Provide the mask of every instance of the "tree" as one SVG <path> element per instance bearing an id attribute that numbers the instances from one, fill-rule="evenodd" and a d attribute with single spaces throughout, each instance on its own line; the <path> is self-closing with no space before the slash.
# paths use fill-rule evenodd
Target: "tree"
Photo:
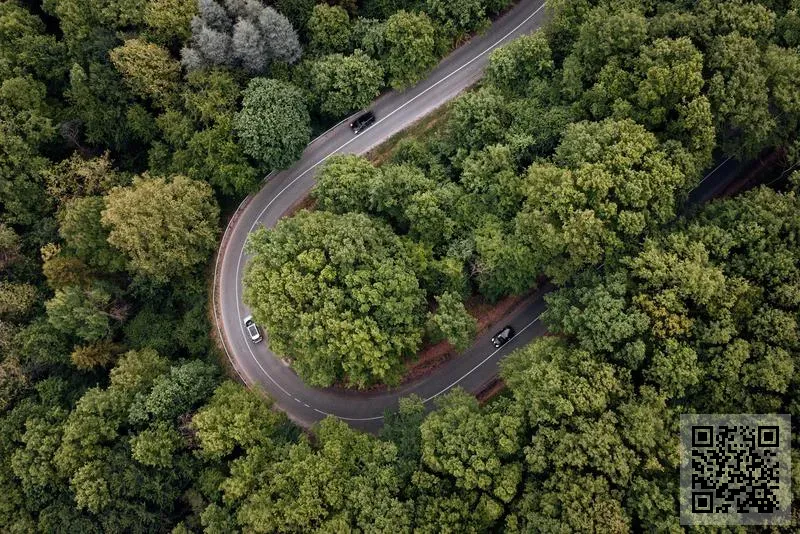
<path id="1" fill-rule="evenodd" d="M 170 421 L 189 411 L 201 401 L 206 399 L 210 395 L 216 384 L 216 369 L 212 366 L 201 361 L 195 360 L 179 366 L 172 367 L 169 373 L 158 377 L 153 382 L 152 390 L 147 394 L 138 397 L 131 407 L 129 417 L 132 422 L 139 423 L 151 420 L 159 420 Z"/>
<path id="2" fill-rule="evenodd" d="M 321 112 L 332 117 L 339 117 L 366 107 L 379 95 L 384 83 L 384 72 L 379 62 L 369 57 L 360 50 L 346 57 L 339 54 L 332 54 L 310 62 L 308 66 L 308 75 L 311 93 L 314 97 Z"/>
<path id="3" fill-rule="evenodd" d="M 34 285 L 26 283 L 0 281 L 0 318 L 21 321 L 25 319 L 30 313 L 38 300 L 38 294 Z"/>
<path id="4" fill-rule="evenodd" d="M 107 151 L 100 156 L 90 159 L 85 159 L 76 153 L 49 168 L 44 174 L 47 185 L 47 192 L 58 199 L 60 205 L 73 198 L 104 194 L 116 185 L 125 185 L 126 179 L 125 175 L 116 171 L 112 165 L 109 152 Z"/>
<path id="5" fill-rule="evenodd" d="M 540 31 L 530 35 L 525 35 L 492 52 L 486 75 L 489 82 L 496 87 L 515 95 L 525 95 L 534 79 L 549 77 L 553 73 L 555 66 L 547 39 Z"/>
<path id="6" fill-rule="evenodd" d="M 132 438 L 131 443 L 132 458 L 144 465 L 164 469 L 170 469 L 173 465 L 173 458 L 176 452 L 181 446 L 183 441 L 180 436 L 170 424 L 160 422 L 140 432 Z"/>
<path id="7" fill-rule="evenodd" d="M 243 150 L 249 155 L 272 169 L 285 168 L 299 158 L 310 139 L 310 118 L 301 93 L 298 88 L 287 82 L 262 78 L 253 78 L 243 93 L 242 110 L 235 116 L 234 123 Z"/>
<path id="8" fill-rule="evenodd" d="M 456 487 L 468 490 L 478 489 L 506 503 L 514 498 L 522 478 L 522 466 L 512 460 L 521 449 L 520 436 L 524 425 L 519 414 L 497 412 L 481 413 L 475 398 L 460 390 L 456 390 L 439 400 L 439 409 L 426 418 L 420 427 L 422 460 L 426 466 L 435 472 L 446 474 L 454 478 Z"/>
<path id="9" fill-rule="evenodd" d="M 73 286 L 69 286 L 63 289 L 57 290 L 53 298 L 46 302 L 47 316 L 52 326 L 63 333 L 75 335 L 85 341 L 91 342 L 100 340 L 108 335 L 111 329 L 109 310 L 112 302 L 111 294 L 99 286 L 86 289 Z"/>
<path id="10" fill-rule="evenodd" d="M 324 3 L 318 3 L 313 9 L 307 24 L 309 35 L 309 47 L 312 52 L 318 55 L 323 55 L 337 53 L 345 53 L 350 50 L 351 32 L 350 21 L 347 11 L 338 6 L 330 6 Z"/>
<path id="11" fill-rule="evenodd" d="M 256 24 L 246 19 L 241 19 L 233 26 L 232 41 L 232 55 L 240 62 L 244 69 L 251 73 L 256 74 L 264 72 L 269 61 L 267 43 L 263 40 L 260 32 Z"/>
<path id="12" fill-rule="evenodd" d="M 106 199 L 107 209 L 102 212 L 102 222 L 109 230 L 108 242 L 126 254 L 132 271 L 160 282 L 187 275 L 200 264 L 206 261 L 216 246 L 219 211 L 209 185 L 176 175 L 170 179 L 145 176 L 134 178 L 132 186 L 112 190 Z"/>
<path id="13" fill-rule="evenodd" d="M 333 419 L 327 419 L 321 423 L 318 432 L 318 447 L 312 447 L 305 438 L 290 448 L 286 457 L 280 457 L 264 466 L 246 464 L 248 457 L 232 469 L 233 479 L 226 480 L 226 487 L 236 488 L 235 479 L 237 471 L 270 472 L 272 476 L 258 478 L 253 492 L 241 495 L 242 503 L 235 516 L 243 530 L 281 531 L 285 530 L 308 531 L 320 529 L 329 531 L 366 530 L 410 530 L 409 510 L 399 498 L 397 475 L 394 466 L 397 451 L 394 445 L 353 430 L 343 422 Z M 239 494 L 226 491 L 226 502 L 232 502 Z"/>
<path id="14" fill-rule="evenodd" d="M 384 33 L 386 52 L 384 63 L 388 77 L 389 83 L 393 88 L 399 90 L 409 86 L 422 79 L 426 72 L 434 66 L 437 60 L 435 53 L 435 29 L 429 17 L 423 13 L 406 12 L 401 10 L 391 16 L 386 22 Z"/>
<path id="15" fill-rule="evenodd" d="M 109 55 L 112 62 L 120 72 L 133 93 L 139 97 L 151 99 L 155 105 L 165 107 L 174 96 L 180 80 L 180 64 L 171 57 L 169 51 L 157 45 L 138 39 L 129 39 L 121 46 L 110 51 Z"/>
<path id="16" fill-rule="evenodd" d="M 213 0 L 202 0 L 198 3 L 199 15 L 192 19 L 192 40 L 181 51 L 182 62 L 189 71 L 210 67 L 219 66 L 242 67 L 252 74 L 262 74 L 267 71 L 273 61 L 293 63 L 300 59 L 301 49 L 297 34 L 287 18 L 271 7 L 266 7 L 255 1 L 241 1 L 225 2 L 225 8 Z"/>
<path id="17" fill-rule="evenodd" d="M 474 248 L 475 256 L 471 265 L 471 274 L 477 278 L 481 293 L 489 299 L 495 301 L 506 295 L 522 294 L 535 285 L 540 270 L 535 253 L 521 239 L 495 218 L 488 217 L 477 226 L 474 237 Z"/>
<path id="18" fill-rule="evenodd" d="M 166 45 L 187 40 L 191 35 L 190 21 L 197 12 L 198 4 L 195 0 L 149 0 L 144 10 L 144 21 L 148 28 L 148 35 L 152 35 L 157 42 Z"/>
<path id="19" fill-rule="evenodd" d="M 108 367 L 115 359 L 120 350 L 119 346 L 108 340 L 104 340 L 88 345 L 78 346 L 74 348 L 70 356 L 71 361 L 78 369 L 87 370 L 97 367 Z"/>
<path id="20" fill-rule="evenodd" d="M 563 418 L 585 415 L 600 415 L 607 411 L 622 397 L 624 390 L 618 371 L 613 365 L 594 359 L 589 353 L 572 348 L 565 341 L 555 338 L 542 338 L 520 350 L 504 360 L 501 367 L 501 375 L 526 415 L 528 424 L 533 428 L 546 424 L 558 425 Z"/>
<path id="21" fill-rule="evenodd" d="M 55 36 L 48 33 L 42 20 L 17 2 L 5 2 L 0 9 L 0 25 L 4 28 L 0 35 L 0 79 L 5 80 L 16 76 L 29 77 L 46 82 L 52 87 L 61 83 L 65 70 L 65 48 L 63 42 L 57 40 Z"/>
<path id="22" fill-rule="evenodd" d="M 139 0 L 102 0 L 90 5 L 78 0 L 60 0 L 54 3 L 54 14 L 59 20 L 61 29 L 70 52 L 72 56 L 81 58 L 103 53 L 109 48 L 108 43 L 113 37 L 115 32 L 140 25 L 143 20 L 146 2 Z"/>
<path id="23" fill-rule="evenodd" d="M 210 460 L 219 460 L 231 454 L 238 448 L 251 449 L 265 444 L 278 435 L 281 428 L 286 422 L 285 416 L 280 412 L 270 409 L 270 401 L 261 398 L 258 394 L 231 381 L 225 381 L 216 388 L 210 401 L 196 413 L 192 419 L 192 425 L 196 432 L 200 444 L 199 455 Z"/>
<path id="24" fill-rule="evenodd" d="M 0 271 L 3 271 L 18 260 L 20 253 L 20 237 L 12 228 L 0 222 Z"/>
<path id="25" fill-rule="evenodd" d="M 42 187 L 41 173 L 49 163 L 39 152 L 39 148 L 54 137 L 55 132 L 45 106 L 45 88 L 43 84 L 25 78 L 11 78 L 3 81 L 0 87 L 0 176 L 0 206 L 2 221 L 21 224 L 31 224 L 45 212 L 49 203 Z"/>
<path id="26" fill-rule="evenodd" d="M 364 157 L 346 154 L 332 156 L 325 162 L 317 176 L 317 184 L 312 193 L 320 209 L 334 213 L 360 212 L 367 213 L 374 209 L 372 204 L 371 191 L 376 188 L 376 182 L 381 179 L 382 172 Z"/>
<path id="27" fill-rule="evenodd" d="M 466 155 L 472 150 L 477 150 L 489 145 L 502 141 L 512 119 L 506 97 L 497 90 L 491 87 L 482 87 L 476 91 L 470 92 L 457 99 L 453 105 L 451 118 L 448 123 L 448 132 L 450 140 L 459 153 Z"/>
<path id="28" fill-rule="evenodd" d="M 106 272 L 115 272 L 123 270 L 126 264 L 125 259 L 118 250 L 109 244 L 109 231 L 101 223 L 102 213 L 106 206 L 104 198 L 100 196 L 78 197 L 67 201 L 58 213 L 59 227 L 59 234 L 65 242 L 68 249 L 88 265 L 102 270 Z"/>
<path id="29" fill-rule="evenodd" d="M 64 93 L 70 105 L 69 111 L 70 116 L 80 120 L 83 127 L 86 141 L 120 151 L 126 148 L 134 136 L 127 122 L 127 111 L 132 103 L 132 95 L 123 82 L 120 73 L 109 64 L 92 61 L 86 68 L 77 63 L 72 65 L 69 75 L 70 84 Z"/>
<path id="30" fill-rule="evenodd" d="M 717 129 L 722 136 L 724 149 L 727 153 L 745 156 L 751 156 L 759 152 L 766 144 L 776 125 L 775 120 L 769 109 L 768 82 L 767 74 L 761 62 L 762 52 L 754 40 L 735 34 L 717 37 L 712 44 L 707 56 L 706 67 L 711 69 L 713 74 L 709 82 L 708 92 L 712 105 Z"/>
<path id="31" fill-rule="evenodd" d="M 595 264 L 636 242 L 647 229 L 674 218 L 676 197 L 686 186 L 686 176 L 670 162 L 653 135 L 631 121 L 609 121 L 598 123 L 582 123 L 570 125 L 556 153 L 555 161 L 563 167 L 535 164 L 528 170 L 528 197 L 516 219 L 516 232 L 538 257 L 545 274 L 563 282 L 575 274 L 584 266 Z"/>
<path id="32" fill-rule="evenodd" d="M 177 151 L 173 154 L 173 164 L 193 180 L 202 180 L 214 186 L 217 191 L 227 196 L 243 195 L 254 191 L 259 182 L 261 175 L 242 152 L 235 140 L 232 126 L 234 119 L 232 115 L 217 117 L 216 122 L 213 126 L 195 133 L 188 142 L 185 149 Z"/>
<path id="33" fill-rule="evenodd" d="M 416 351 L 421 340 L 424 292 L 420 288 L 410 253 L 399 238 L 385 225 L 360 214 L 336 215 L 324 212 L 301 212 L 291 218 L 282 220 L 274 230 L 257 232 L 251 238 L 247 249 L 255 256 L 248 266 L 244 281 L 245 298 L 257 321 L 269 331 L 272 350 L 291 357 L 294 368 L 310 384 L 326 386 L 340 380 L 360 388 L 375 383 L 396 383 L 402 372 L 403 359 Z"/>
<path id="34" fill-rule="evenodd" d="M 466 310 L 460 296 L 453 293 L 445 293 L 436 297 L 438 306 L 435 312 L 429 315 L 430 328 L 439 339 L 443 338 L 448 340 L 459 352 L 464 351 L 469 345 L 475 333 L 476 327 L 476 321 Z"/>
<path id="35" fill-rule="evenodd" d="M 488 23 L 488 19 L 486 15 L 486 0 L 425 0 L 425 11 L 436 21 L 441 25 L 446 33 L 455 37 L 459 37 L 477 30 Z"/>
<path id="36" fill-rule="evenodd" d="M 291 64 L 295 63 L 300 59 L 302 50 L 297 33 L 288 18 L 282 14 L 286 11 L 279 12 L 270 7 L 266 7 L 259 16 L 258 23 L 269 52 L 275 60 Z M 302 4 L 302 0 L 294 3 Z"/>

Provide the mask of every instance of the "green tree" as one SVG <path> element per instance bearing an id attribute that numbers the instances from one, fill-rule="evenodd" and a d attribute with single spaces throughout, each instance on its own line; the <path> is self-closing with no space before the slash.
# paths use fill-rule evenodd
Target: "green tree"
<path id="1" fill-rule="evenodd" d="M 41 173 L 50 163 L 39 152 L 40 147 L 52 139 L 55 133 L 45 105 L 45 86 L 28 78 L 11 78 L 3 81 L 0 87 L 0 157 L 0 209 L 2 220 L 6 222 L 30 225 L 45 212 L 50 204 L 44 193 Z"/>
<path id="2" fill-rule="evenodd" d="M 180 77 L 180 64 L 170 56 L 169 51 L 157 45 L 138 39 L 129 39 L 121 46 L 110 51 L 109 55 L 112 62 L 120 72 L 133 93 L 142 98 L 148 98 L 155 104 L 159 106 L 166 106 L 177 90 Z"/>
<path id="3" fill-rule="evenodd" d="M 523 36 L 492 52 L 486 75 L 489 82 L 496 87 L 516 95 L 522 95 L 526 94 L 533 80 L 550 76 L 555 68 L 547 38 L 540 32 L 530 35 Z"/>
<path id="4" fill-rule="evenodd" d="M 69 286 L 56 291 L 54 297 L 46 302 L 46 307 L 48 319 L 53 327 L 66 334 L 72 334 L 88 342 L 97 341 L 107 336 L 111 330 L 111 313 L 112 297 L 110 293 L 101 287 L 97 286 L 85 289 L 73 286 Z"/>
<path id="5" fill-rule="evenodd" d="M 457 99 L 453 105 L 448 126 L 449 139 L 455 148 L 464 155 L 470 152 L 501 141 L 504 137 L 512 118 L 509 111 L 508 101 L 502 93 L 491 87 L 487 86 L 466 94 Z"/>
<path id="6" fill-rule="evenodd" d="M 18 260 L 20 256 L 20 236 L 10 227 L 0 222 L 0 271 L 4 270 Z"/>
<path id="7" fill-rule="evenodd" d="M 231 115 L 218 116 L 213 126 L 199 131 L 192 136 L 187 143 L 185 149 L 176 151 L 173 155 L 173 164 L 178 172 L 184 172 L 190 178 L 207 182 L 224 195 L 231 196 L 242 195 L 252 192 L 258 186 L 261 175 L 242 152 L 234 137 L 232 126 L 235 118 Z"/>
<path id="8" fill-rule="evenodd" d="M 425 465 L 435 472 L 446 474 L 454 478 L 456 487 L 468 490 L 478 489 L 506 503 L 514 499 L 522 477 L 522 465 L 513 461 L 521 449 L 522 418 L 511 410 L 507 414 L 502 411 L 481 413 L 476 399 L 463 391 L 457 390 L 439 401 L 439 409 L 426 418 L 420 427 L 422 460 Z"/>
<path id="9" fill-rule="evenodd" d="M 30 76 L 38 80 L 45 81 L 52 87 L 60 85 L 65 71 L 65 53 L 63 42 L 57 40 L 56 36 L 48 33 L 42 20 L 17 2 L 5 2 L 0 9 L 0 26 L 4 27 L 0 35 L 0 79 L 4 80 L 17 76 Z"/>
<path id="10" fill-rule="evenodd" d="M 203 457 L 213 461 L 230 455 L 239 448 L 248 449 L 264 445 L 273 437 L 277 436 L 279 431 L 286 423 L 286 417 L 276 410 L 271 409 L 269 401 L 262 398 L 256 393 L 230 381 L 226 381 L 216 388 L 210 401 L 196 413 L 192 419 L 192 426 L 196 431 L 200 445 L 199 454 Z"/>
<path id="11" fill-rule="evenodd" d="M 205 262 L 215 248 L 218 231 L 219 210 L 208 185 L 178 175 L 170 179 L 143 177 L 135 178 L 131 187 L 113 189 L 106 199 L 107 209 L 102 212 L 102 222 L 109 230 L 108 242 L 128 255 L 130 270 L 159 282 L 186 275 Z"/>
<path id="12" fill-rule="evenodd" d="M 334 155 L 325 162 L 317 176 L 317 184 L 312 193 L 320 209 L 334 213 L 362 212 L 369 213 L 373 208 L 371 191 L 376 188 L 376 182 L 381 179 L 382 172 L 364 157 L 353 155 Z"/>
<path id="13" fill-rule="evenodd" d="M 314 54 L 321 55 L 350 52 L 351 30 L 350 21 L 347 11 L 338 6 L 331 6 L 325 3 L 315 5 L 306 24 L 309 35 L 309 48 Z"/>
<path id="14" fill-rule="evenodd" d="M 440 25 L 446 33 L 455 37 L 460 37 L 475 31 L 488 24 L 485 0 L 457 0 L 453 1 L 437 0 L 425 0 L 425 11 Z"/>
<path id="15" fill-rule="evenodd" d="M 71 361 L 78 369 L 87 370 L 99 367 L 107 367 L 113 363 L 120 351 L 120 346 L 108 340 L 103 340 L 87 345 L 79 346 L 75 347 L 70 356 Z"/>
<path id="16" fill-rule="evenodd" d="M 65 91 L 66 100 L 70 104 L 68 116 L 79 120 L 84 139 L 88 142 L 120 151 L 126 149 L 133 140 L 134 135 L 128 122 L 127 113 L 133 102 L 132 95 L 124 84 L 120 74 L 109 64 L 93 61 L 86 68 L 77 63 L 71 66 L 69 74 L 70 85 Z"/>
<path id="17" fill-rule="evenodd" d="M 316 105 L 322 113 L 334 117 L 343 116 L 353 111 L 367 107 L 379 94 L 384 82 L 383 68 L 377 60 L 372 59 L 360 50 L 356 50 L 353 54 L 346 56 L 339 54 L 332 54 L 310 62 L 308 66 L 308 76 L 311 92 L 316 101 Z"/>
<path id="18" fill-rule="evenodd" d="M 38 300 L 38 294 L 35 286 L 27 283 L 0 281 L 0 318 L 20 321 L 25 319 L 32 311 Z"/>
<path id="19" fill-rule="evenodd" d="M 311 384 L 325 386 L 341 380 L 360 388 L 378 382 L 395 383 L 401 375 L 403 360 L 415 352 L 421 341 L 424 293 L 420 287 L 411 257 L 403 242 L 385 225 L 360 214 L 335 215 L 327 212 L 302 212 L 291 218 L 282 220 L 274 230 L 257 232 L 250 239 L 248 249 L 254 257 L 248 266 L 244 282 L 246 300 L 258 322 L 269 330 L 271 347 L 277 352 L 291 357 L 293 366 L 303 378 Z"/>
<path id="20" fill-rule="evenodd" d="M 599 123 L 580 123 L 569 126 L 554 159 L 562 168 L 547 165 L 534 165 L 528 170 L 527 189 L 528 197 L 516 220 L 516 232 L 538 257 L 545 274 L 560 282 L 574 275 L 584 266 L 597 264 L 638 240 L 647 230 L 674 218 L 677 195 L 686 187 L 686 176 L 671 163 L 653 135 L 631 121 L 606 121 Z"/>
<path id="21" fill-rule="evenodd" d="M 263 468 L 272 474 L 255 487 L 255 491 L 241 496 L 243 502 L 236 515 L 242 529 L 263 531 L 284 530 L 310 531 L 318 529 L 331 531 L 356 530 L 410 530 L 410 519 L 407 507 L 399 500 L 397 475 L 394 467 L 397 451 L 393 444 L 380 441 L 367 434 L 357 432 L 339 420 L 327 419 L 321 423 L 317 433 L 319 445 L 312 447 L 305 438 L 288 450 L 288 455 Z M 226 492 L 226 500 L 232 501 L 239 493 Z M 233 480 L 228 480 L 224 486 L 233 487 Z"/>
<path id="22" fill-rule="evenodd" d="M 119 185 L 125 185 L 126 177 L 113 168 L 109 152 L 105 151 L 101 156 L 90 159 L 85 159 L 76 153 L 49 168 L 44 174 L 47 185 L 47 192 L 58 199 L 60 204 L 76 197 L 99 195 L 106 193 L 113 187 Z"/>
<path id="23" fill-rule="evenodd" d="M 706 67 L 711 69 L 713 74 L 709 82 L 708 92 L 711 102 L 717 128 L 723 140 L 723 149 L 728 153 L 747 157 L 758 153 L 768 142 L 769 137 L 776 127 L 776 122 L 769 109 L 768 77 L 761 60 L 762 52 L 757 43 L 753 40 L 738 34 L 732 34 L 716 38 L 707 54 Z"/>
<path id="24" fill-rule="evenodd" d="M 459 352 L 463 351 L 470 345 L 476 330 L 476 321 L 467 311 L 460 296 L 453 293 L 446 293 L 435 296 L 438 306 L 435 312 L 429 315 L 429 329 L 435 333 L 435 337 L 447 339 Z"/>
<path id="25" fill-rule="evenodd" d="M 187 40 L 191 34 L 190 21 L 197 12 L 197 2 L 193 0 L 148 0 L 143 17 L 148 29 L 148 35 L 153 37 L 158 42 L 166 45 Z"/>
<path id="26" fill-rule="evenodd" d="M 112 247 L 109 242 L 109 230 L 101 224 L 102 213 L 106 206 L 105 199 L 100 196 L 90 196 L 68 200 L 58 213 L 59 227 L 59 234 L 64 240 L 69 251 L 73 253 L 88 265 L 107 272 L 115 272 L 123 270 L 126 264 L 125 259 L 116 248 Z"/>
<path id="27" fill-rule="evenodd" d="M 175 452 L 181 447 L 183 440 L 173 427 L 166 423 L 161 422 L 147 428 L 132 438 L 131 443 L 132 458 L 144 465 L 164 469 L 170 469 L 173 465 Z"/>
<path id="28" fill-rule="evenodd" d="M 386 54 L 383 60 L 387 74 L 389 83 L 393 88 L 399 90 L 414 84 L 418 81 L 436 64 L 437 58 L 435 52 L 435 30 L 432 22 L 426 14 L 409 12 L 401 10 L 389 17 L 386 22 L 384 32 Z"/>
<path id="29" fill-rule="evenodd" d="M 138 397 L 130 409 L 130 419 L 134 422 L 143 422 L 149 419 L 170 421 L 189 411 L 201 401 L 206 399 L 211 393 L 217 381 L 215 368 L 199 360 L 195 360 L 179 366 L 172 367 L 169 373 L 156 378 L 149 394 Z"/>
<path id="30" fill-rule="evenodd" d="M 234 127 L 241 142 L 242 149 L 250 156 L 272 169 L 285 168 L 299 158 L 310 139 L 310 118 L 301 93 L 296 87 L 286 82 L 261 78 L 253 78 L 243 93 L 242 109 L 234 118 Z"/>

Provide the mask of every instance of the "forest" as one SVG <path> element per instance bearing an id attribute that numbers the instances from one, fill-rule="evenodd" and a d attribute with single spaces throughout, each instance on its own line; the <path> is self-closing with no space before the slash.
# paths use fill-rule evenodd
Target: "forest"
<path id="1" fill-rule="evenodd" d="M 433 135 L 403 140 L 389 161 L 377 166 L 361 156 L 336 156 L 320 170 L 311 208 L 252 235 L 244 295 L 277 352 L 288 356 L 303 380 L 314 386 L 395 384 L 423 343 L 445 339 L 460 349 L 470 345 L 476 324 L 464 305 L 471 296 L 493 301 L 531 291 L 543 277 L 555 284 L 544 319 L 550 333 L 502 360 L 503 392 L 485 404 L 457 388 L 428 412 L 419 398 L 404 398 L 376 436 L 329 417 L 309 431 L 296 427 L 261 394 L 234 382 L 210 333 L 208 277 L 226 216 L 270 172 L 292 165 L 312 137 L 389 89 L 403 89 L 424 78 L 437 61 L 509 6 L 510 0 L 276 0 L 8 0 L 0 5 L 0 530 L 4 532 L 634 532 L 678 532 L 678 422 L 680 413 L 800 413 L 800 172 L 790 172 L 800 159 L 800 0 L 549 0 L 546 28 L 493 52 L 482 82 L 456 100 Z M 687 206 L 687 195 L 717 162 L 730 156 L 746 161 L 777 153 L 786 170 L 768 185 L 700 206 Z M 800 509 L 800 455 L 792 471 L 795 520 Z"/>

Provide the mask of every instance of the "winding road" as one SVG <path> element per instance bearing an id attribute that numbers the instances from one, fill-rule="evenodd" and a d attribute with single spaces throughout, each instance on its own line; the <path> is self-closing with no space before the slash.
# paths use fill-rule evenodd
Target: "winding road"
<path id="1" fill-rule="evenodd" d="M 258 193 L 244 200 L 226 228 L 215 267 L 213 306 L 218 333 L 231 364 L 247 386 L 263 389 L 295 423 L 308 427 L 328 415 L 334 415 L 358 428 L 374 431 L 382 426 L 384 410 L 396 408 L 399 397 L 417 394 L 428 404 L 456 386 L 475 393 L 496 376 L 499 361 L 506 355 L 544 333 L 545 329 L 538 319 L 545 308 L 543 298 L 530 299 L 513 311 L 496 326 L 511 324 L 518 334 L 501 349 L 495 349 L 489 340 L 494 328 L 479 338 L 469 350 L 444 364 L 423 378 L 394 389 L 377 392 L 362 392 L 314 388 L 306 385 L 280 358 L 270 351 L 266 334 L 264 343 L 252 344 L 244 331 L 243 320 L 250 313 L 242 300 L 242 275 L 248 259 L 244 246 L 248 235 L 260 225 L 272 228 L 286 212 L 308 193 L 315 183 L 314 175 L 319 165 L 332 155 L 344 153 L 362 154 L 409 126 L 456 96 L 479 79 L 487 63 L 491 51 L 517 37 L 538 29 L 545 19 L 545 0 L 521 0 L 518 5 L 494 22 L 487 32 L 460 47 L 442 61 L 426 80 L 402 93 L 390 92 L 378 99 L 371 108 L 379 120 L 360 135 L 354 136 L 347 125 L 349 117 L 310 143 L 299 161 L 290 169 L 271 175 Z"/>

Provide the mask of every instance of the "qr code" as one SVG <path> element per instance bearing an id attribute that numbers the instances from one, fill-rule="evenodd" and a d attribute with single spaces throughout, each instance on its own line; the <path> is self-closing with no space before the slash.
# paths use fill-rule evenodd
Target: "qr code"
<path id="1" fill-rule="evenodd" d="M 791 523 L 791 492 L 790 483 L 791 461 L 790 445 L 791 437 L 791 420 L 789 415 L 761 415 L 749 414 L 731 415 L 681 415 L 681 487 L 680 518 L 683 525 L 745 525 L 766 524 L 783 525 Z"/>

